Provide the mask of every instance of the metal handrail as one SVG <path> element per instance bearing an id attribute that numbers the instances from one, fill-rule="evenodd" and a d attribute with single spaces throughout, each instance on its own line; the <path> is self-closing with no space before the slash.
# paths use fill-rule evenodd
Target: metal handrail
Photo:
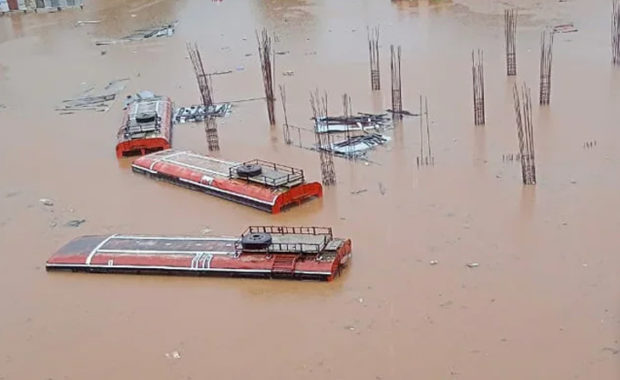
<path id="1" fill-rule="evenodd" d="M 323 251 L 326 246 L 333 238 L 332 229 L 329 227 L 318 227 L 314 226 L 302 227 L 274 226 L 251 226 L 242 234 L 240 239 L 236 241 L 235 246 L 236 254 L 239 255 L 242 251 L 249 252 L 280 253 L 308 253 L 317 254 Z M 260 249 L 244 249 L 241 242 L 244 235 L 255 233 L 279 234 L 283 235 L 290 234 L 297 234 L 322 236 L 322 241 L 319 243 L 271 243 L 268 247 Z"/>
<path id="2" fill-rule="evenodd" d="M 282 172 L 287 173 L 275 178 L 256 176 L 261 177 L 262 181 L 257 181 L 257 178 L 252 178 L 252 181 L 257 182 L 261 182 L 265 185 L 275 187 L 285 185 L 299 180 L 304 181 L 304 174 L 303 170 L 272 162 L 258 159 L 244 162 L 238 165 L 231 166 L 229 169 L 229 178 L 236 178 L 240 177 L 236 173 L 237 168 L 244 165 L 258 165 L 262 167 L 271 169 L 277 172 Z M 247 178 L 248 182 L 251 178 Z"/>
<path id="3" fill-rule="evenodd" d="M 284 234 L 302 234 L 321 235 L 325 235 L 329 236 L 329 240 L 333 239 L 332 227 L 303 226 L 298 227 L 280 226 L 249 226 L 247 230 L 241 235 L 243 236 L 249 233 L 255 233 Z"/>
<path id="4" fill-rule="evenodd" d="M 237 257 L 241 252 L 258 253 L 269 253 L 276 254 L 281 253 L 285 254 L 287 253 L 310 254 L 319 254 L 324 248 L 325 244 L 305 243 L 272 243 L 269 247 L 257 249 L 244 249 L 240 241 L 235 242 L 235 249 Z"/>

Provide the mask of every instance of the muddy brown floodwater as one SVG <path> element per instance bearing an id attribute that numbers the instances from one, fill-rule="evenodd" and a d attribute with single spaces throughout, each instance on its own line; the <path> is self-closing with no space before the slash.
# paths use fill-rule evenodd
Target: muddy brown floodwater
<path id="1" fill-rule="evenodd" d="M 256 0 L 211 2 L 195 0 L 91 0 L 82 11 L 0 16 L 0 140 L 0 379 L 620 379 L 620 252 L 620 69 L 611 66 L 609 0 L 509 1 L 521 7 L 517 41 L 518 78 L 531 86 L 538 183 L 534 188 L 521 185 L 520 167 L 501 158 L 518 150 L 511 90 L 515 80 L 505 76 L 502 2 L 493 0 L 415 1 L 362 0 Z M 212 77 L 216 101 L 259 97 L 263 92 L 254 31 L 263 26 L 277 34 L 276 50 L 291 52 L 277 57 L 277 83 L 286 85 L 290 123 L 310 127 L 309 91 L 319 88 L 329 93 L 331 113 L 341 112 L 341 94 L 351 94 L 354 111 L 377 112 L 389 107 L 389 44 L 402 44 L 403 108 L 416 112 L 419 94 L 428 96 L 435 167 L 418 169 L 414 163 L 419 147 L 418 118 L 407 118 L 390 133 L 393 142 L 372 152 L 370 165 L 336 159 L 337 186 L 327 189 L 324 198 L 274 216 L 132 174 L 127 161 L 116 161 L 113 148 L 123 106 L 119 100 L 107 113 L 56 114 L 56 105 L 90 85 L 102 85 L 113 79 L 131 78 L 123 96 L 144 88 L 169 96 L 182 105 L 200 100 L 184 43 L 198 41 L 209 71 L 233 70 L 231 74 Z M 251 224 L 327 225 L 353 240 L 354 260 L 341 277 L 330 283 L 152 276 L 45 273 L 45 259 L 60 246 L 77 235 L 106 233 L 199 234 L 208 228 L 211 234 L 235 235 Z M 218 120 L 222 157 L 234 160 L 264 158 L 304 168 L 309 178 L 320 179 L 317 153 L 283 144 L 281 103 L 276 103 L 278 126 L 270 129 L 263 101 L 237 103 L 229 117 Z M 542 109 L 537 105 L 539 40 L 542 28 L 573 21 L 579 32 L 555 35 L 551 105 Z M 470 51 L 484 48 L 487 122 L 484 127 L 473 127 Z M 177 33 L 173 37 L 111 46 L 95 46 L 94 40 L 122 37 L 135 29 L 178 19 Z M 366 26 L 381 26 L 382 92 L 370 93 Z M 173 146 L 208 153 L 203 127 L 187 124 L 176 127 Z M 78 229 L 64 226 L 71 219 L 87 219 Z M 103 20 L 98 24 L 74 26 L 77 20 Z M 41 205 L 39 198 L 52 198 L 53 207 Z"/>

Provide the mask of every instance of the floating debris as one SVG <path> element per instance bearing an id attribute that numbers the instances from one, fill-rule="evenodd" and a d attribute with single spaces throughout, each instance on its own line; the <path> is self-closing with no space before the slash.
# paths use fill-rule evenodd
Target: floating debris
<path id="1" fill-rule="evenodd" d="M 321 133 L 334 133 L 332 132 L 340 133 L 358 131 L 364 131 L 373 129 L 378 130 L 384 129 L 391 125 L 390 122 L 390 118 L 385 114 L 377 114 L 359 113 L 358 116 L 349 116 L 323 117 L 319 118 L 315 128 L 316 132 Z"/>
<path id="2" fill-rule="evenodd" d="M 438 264 L 439 263 L 438 260 L 431 260 L 430 262 L 429 260 L 429 265 L 433 266 Z"/>
<path id="3" fill-rule="evenodd" d="M 389 109 L 386 110 L 386 111 L 393 114 L 397 114 L 405 116 L 420 116 L 420 113 L 413 113 L 409 111 L 405 110 L 400 110 L 400 111 Z"/>
<path id="4" fill-rule="evenodd" d="M 358 136 L 354 136 L 339 142 L 333 143 L 331 145 L 325 146 L 322 149 L 330 151 L 335 154 L 347 157 L 357 157 L 361 156 L 371 149 L 379 145 L 383 145 L 391 140 L 391 137 L 376 133 L 369 133 L 367 134 Z"/>
<path id="5" fill-rule="evenodd" d="M 369 190 L 365 189 L 359 189 L 361 190 L 353 191 L 351 193 L 352 195 L 356 195 L 367 192 Z"/>
<path id="6" fill-rule="evenodd" d="M 568 33 L 577 32 L 578 30 L 574 25 L 573 23 L 567 23 L 569 24 L 565 24 L 554 26 L 553 28 L 553 32 L 556 33 Z"/>
<path id="7" fill-rule="evenodd" d="M 475 262 L 470 263 L 466 264 L 467 267 L 471 268 L 475 268 L 479 267 L 479 263 Z"/>
<path id="8" fill-rule="evenodd" d="M 386 189 L 384 185 L 382 185 L 384 184 L 380 182 L 378 183 L 379 189 L 379 193 L 380 191 L 381 195 L 385 195 L 386 191 Z"/>
<path id="9" fill-rule="evenodd" d="M 153 38 L 164 37 L 170 37 L 175 33 L 175 29 L 177 22 L 167 24 L 145 29 L 140 29 L 135 31 L 129 35 L 116 40 L 104 40 L 95 42 L 96 45 L 111 45 L 120 43 L 136 41 Z"/>
<path id="10" fill-rule="evenodd" d="M 221 104 L 214 104 L 207 107 L 203 105 L 193 105 L 189 107 L 182 107 L 177 109 L 174 114 L 173 120 L 178 123 L 195 122 L 202 122 L 208 117 L 222 117 L 226 116 L 230 113 L 231 107 L 231 103 L 223 103 Z"/>
<path id="11" fill-rule="evenodd" d="M 70 227 L 78 227 L 82 224 L 86 222 L 86 220 L 84 219 L 73 219 L 75 220 L 71 220 L 66 223 L 65 226 Z"/>
<path id="12" fill-rule="evenodd" d="M 508 153 L 502 155 L 502 161 L 507 162 L 519 161 L 520 163 L 521 157 L 520 153 Z"/>
<path id="13" fill-rule="evenodd" d="M 80 26 L 90 24 L 97 24 L 101 23 L 101 20 L 86 20 L 84 21 L 77 21 L 75 25 L 76 26 Z"/>
<path id="14" fill-rule="evenodd" d="M 229 74 L 233 72 L 232 70 L 227 70 L 225 71 L 221 71 L 209 73 L 207 73 L 208 76 L 221 75 Z"/>
<path id="15" fill-rule="evenodd" d="M 63 114 L 65 114 L 74 111 L 88 111 L 105 112 L 110 108 L 111 104 L 115 99 L 118 93 L 124 90 L 126 83 L 130 80 L 126 78 L 112 81 L 108 83 L 100 93 L 94 93 L 94 88 L 91 88 L 82 93 L 79 97 L 62 101 L 62 106 L 55 109 Z"/>
<path id="16" fill-rule="evenodd" d="M 46 206 L 50 207 L 54 205 L 54 202 L 50 199 L 45 198 L 41 198 L 39 201 L 45 206 Z"/>
<path id="17" fill-rule="evenodd" d="M 174 352 L 164 354 L 166 355 L 164 356 L 169 359 L 180 359 L 181 357 L 179 352 L 177 351 L 172 351 Z"/>
<path id="18" fill-rule="evenodd" d="M 294 76 L 294 71 L 290 70 L 286 71 L 281 74 L 284 76 Z"/>

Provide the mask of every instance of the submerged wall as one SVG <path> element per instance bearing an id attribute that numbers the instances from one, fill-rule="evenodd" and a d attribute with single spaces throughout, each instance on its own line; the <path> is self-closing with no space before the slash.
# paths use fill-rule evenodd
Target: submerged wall
<path id="1" fill-rule="evenodd" d="M 47 9 L 68 8 L 82 6 L 83 4 L 83 0 L 18 0 L 18 4 L 19 10 Z M 9 10 L 8 0 L 0 0 L 0 12 L 8 12 Z"/>
<path id="2" fill-rule="evenodd" d="M 83 0 L 42 0 L 44 1 L 40 1 L 36 2 L 39 3 L 43 2 L 45 6 L 45 8 L 55 8 L 59 7 L 63 8 L 68 7 L 73 7 L 83 5 Z"/>

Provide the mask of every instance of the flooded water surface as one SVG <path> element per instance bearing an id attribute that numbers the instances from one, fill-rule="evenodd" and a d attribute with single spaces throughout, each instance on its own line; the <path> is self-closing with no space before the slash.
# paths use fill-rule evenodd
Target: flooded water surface
<path id="1" fill-rule="evenodd" d="M 547 379 L 620 379 L 620 289 L 618 239 L 620 224 L 620 69 L 611 65 L 609 1 L 576 0 L 563 2 L 474 0 L 434 1 L 346 0 L 255 0 L 210 2 L 195 0 L 91 0 L 83 10 L 0 16 L 0 379 Z M 324 197 L 275 216 L 133 174 L 128 160 L 116 160 L 114 151 L 124 96 L 145 89 L 169 96 L 180 106 L 201 101 L 185 43 L 198 42 L 208 72 L 232 72 L 211 77 L 216 102 L 263 97 L 263 91 L 255 32 L 264 27 L 276 34 L 276 84 L 286 85 L 289 124 L 312 129 L 309 91 L 327 91 L 330 114 L 342 113 L 342 93 L 350 94 L 354 112 L 381 112 L 390 107 L 389 44 L 402 46 L 403 108 L 417 114 L 420 94 L 428 98 L 433 167 L 416 167 L 420 147 L 419 118 L 406 117 L 387 133 L 393 140 L 369 153 L 368 163 L 334 158 L 338 185 L 325 189 Z M 353 239 L 353 261 L 340 278 L 326 283 L 265 280 L 86 274 L 45 272 L 45 261 L 57 248 L 78 235 L 122 233 L 200 235 L 237 235 L 253 224 L 333 226 L 336 235 Z M 305 131 L 293 133 L 293 146 L 282 141 L 282 102 L 276 102 L 277 125 L 270 128 L 264 100 L 234 103 L 230 116 L 218 120 L 221 158 L 238 161 L 260 158 L 302 168 L 310 179 L 321 180 L 319 154 L 295 144 L 312 145 L 313 135 Z M 538 184 L 523 187 L 519 163 L 504 158 L 519 151 L 511 86 L 524 81 L 532 88 L 534 133 Z M 85 89 L 129 77 L 125 90 L 107 112 L 81 112 L 61 116 L 54 108 Z M 540 33 L 545 27 L 573 23 L 578 32 L 555 34 L 551 105 L 538 107 Z M 484 49 L 486 125 L 473 126 L 471 50 Z M 504 56 L 503 9 L 518 5 L 517 78 L 507 78 Z M 97 47 L 96 41 L 122 38 L 137 29 L 179 21 L 174 36 Z M 206 139 L 202 124 L 175 125 L 173 146 L 208 154 Z M 367 33 L 367 27 L 380 26 L 381 92 L 370 91 Z M 78 227 L 66 226 L 71 220 L 87 220 Z M 40 198 L 51 198 L 53 206 L 42 205 Z M 76 26 L 77 21 L 102 21 Z"/>

